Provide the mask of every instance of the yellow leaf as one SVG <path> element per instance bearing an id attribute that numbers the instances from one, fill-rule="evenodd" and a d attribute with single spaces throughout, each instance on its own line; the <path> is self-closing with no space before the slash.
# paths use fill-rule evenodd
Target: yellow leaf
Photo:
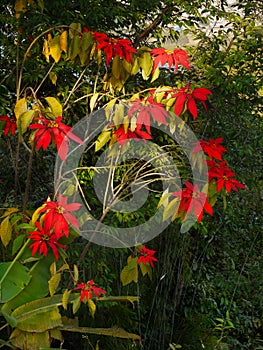
<path id="1" fill-rule="evenodd" d="M 165 206 L 163 214 L 163 221 L 165 221 L 176 213 L 177 213 L 180 202 L 180 198 L 179 196 L 175 198 L 174 198 L 169 204 Z"/>
<path id="2" fill-rule="evenodd" d="M 26 11 L 27 1 L 28 0 L 16 0 L 15 5 L 15 10 L 17 19 L 18 18 L 20 17 L 21 13 L 24 13 Z"/>
<path id="3" fill-rule="evenodd" d="M 148 79 L 149 75 L 150 75 L 152 70 L 153 62 L 152 58 L 149 52 L 144 51 L 140 57 L 139 58 L 139 62 L 140 66 L 142 69 L 142 74 L 144 79 Z"/>
<path id="4" fill-rule="evenodd" d="M 46 97 L 45 99 L 48 103 L 49 107 L 50 107 L 52 112 L 56 117 L 61 116 L 62 116 L 62 106 L 58 100 L 56 98 L 52 97 Z"/>
<path id="5" fill-rule="evenodd" d="M 132 75 L 136 75 L 138 72 L 140 68 L 139 62 L 137 58 L 135 58 L 133 64 L 131 72 Z"/>
<path id="6" fill-rule="evenodd" d="M 92 317 L 94 317 L 95 312 L 96 310 L 96 306 L 94 302 L 90 299 L 88 299 L 88 306 Z"/>
<path id="7" fill-rule="evenodd" d="M 158 78 L 160 74 L 160 69 L 157 67 L 154 71 L 153 75 L 152 76 L 151 82 L 155 81 L 157 78 L 158 80 Z"/>
<path id="8" fill-rule="evenodd" d="M 46 61 L 49 63 L 50 50 L 48 40 L 44 39 L 43 49 L 42 52 L 45 57 L 46 57 Z"/>
<path id="9" fill-rule="evenodd" d="M 38 220 L 40 213 L 40 211 L 44 208 L 45 208 L 46 205 L 44 203 L 43 205 L 36 209 L 32 216 L 30 223 L 30 224 L 34 225 L 37 220 Z"/>
<path id="10" fill-rule="evenodd" d="M 71 290 L 67 290 L 67 288 L 63 294 L 62 299 L 62 305 L 65 310 L 67 310 L 68 300 L 71 293 Z"/>
<path id="11" fill-rule="evenodd" d="M 62 32 L 62 33 L 59 38 L 60 42 L 60 47 L 63 52 L 67 53 L 67 31 L 66 31 Z"/>
<path id="12" fill-rule="evenodd" d="M 54 275 L 53 275 L 48 282 L 50 295 L 52 296 L 54 295 L 61 280 L 61 275 L 62 274 L 58 273 Z"/>
<path id="13" fill-rule="evenodd" d="M 57 80 L 57 76 L 56 73 L 52 72 L 50 72 L 49 75 L 50 81 L 51 79 L 52 84 L 56 85 Z"/>
<path id="14" fill-rule="evenodd" d="M 5 216 L 9 216 L 14 213 L 19 211 L 19 209 L 17 208 L 8 208 L 1 217 L 2 218 L 7 217 Z"/>
<path id="15" fill-rule="evenodd" d="M 121 71 L 121 64 L 119 56 L 115 56 L 112 63 L 112 73 L 116 79 L 120 79 Z"/>
<path id="16" fill-rule="evenodd" d="M 50 272 L 51 276 L 54 276 L 56 273 L 56 262 L 53 262 L 50 266 Z"/>
<path id="17" fill-rule="evenodd" d="M 21 115 L 27 111 L 27 102 L 26 98 L 21 98 L 23 99 L 19 99 L 16 103 L 16 104 L 14 108 L 14 112 L 17 120 L 19 119 L 20 115 Z"/>
<path id="18" fill-rule="evenodd" d="M 60 38 L 59 36 L 56 36 L 49 42 L 50 54 L 55 61 L 56 63 L 60 60 L 61 56 Z"/>
<path id="19" fill-rule="evenodd" d="M 110 102 L 108 102 L 105 108 L 105 112 L 107 120 L 111 119 L 110 118 L 111 112 L 113 111 L 113 107 L 115 104 L 117 100 L 117 98 L 112 99 Z"/>
<path id="20" fill-rule="evenodd" d="M 90 108 L 91 112 L 92 112 L 96 104 L 97 100 L 99 96 L 99 93 L 96 93 L 91 97 L 90 102 Z"/>
<path id="21" fill-rule="evenodd" d="M 9 216 L 8 216 L 1 222 L 0 229 L 0 235 L 3 245 L 6 247 L 10 241 L 12 237 L 12 228 L 11 224 L 9 220 Z"/>

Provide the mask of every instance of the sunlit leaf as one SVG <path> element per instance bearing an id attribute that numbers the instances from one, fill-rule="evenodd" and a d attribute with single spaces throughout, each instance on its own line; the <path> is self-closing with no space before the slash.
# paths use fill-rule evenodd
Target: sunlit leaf
<path id="1" fill-rule="evenodd" d="M 17 121 L 21 115 L 27 111 L 27 102 L 26 98 L 23 98 L 19 99 L 16 103 L 16 104 L 14 108 L 14 111 Z"/>
<path id="2" fill-rule="evenodd" d="M 180 202 L 180 197 L 176 197 L 164 207 L 163 217 L 163 221 L 167 221 L 166 220 L 171 217 L 176 213 L 177 213 Z"/>
<path id="3" fill-rule="evenodd" d="M 63 112 L 62 106 L 58 100 L 56 98 L 52 97 L 47 97 L 44 99 L 48 102 L 49 108 L 50 106 L 52 113 L 55 115 L 53 116 L 59 117 L 57 116 L 62 116 L 62 110 Z"/>
<path id="4" fill-rule="evenodd" d="M 92 301 L 93 300 L 89 298 L 87 302 L 90 312 L 92 317 L 94 318 L 95 313 L 96 309 L 96 304 Z"/>
<path id="5" fill-rule="evenodd" d="M 49 42 L 50 54 L 55 61 L 56 63 L 60 60 L 61 56 L 60 38 L 59 36 L 56 36 Z"/>
<path id="6" fill-rule="evenodd" d="M 27 0 L 16 0 L 15 5 L 15 10 L 17 19 L 18 18 L 19 18 L 22 12 L 23 14 L 26 10 L 27 4 Z"/>
<path id="7" fill-rule="evenodd" d="M 32 350 L 38 350 L 42 347 L 49 347 L 50 345 L 50 340 L 49 333 L 48 331 L 39 333 L 27 332 L 21 330 L 16 328 L 12 333 L 10 337 L 10 339 L 11 343 L 19 349 L 25 349 L 24 343 L 25 345 L 26 343 L 26 348 Z"/>
<path id="8" fill-rule="evenodd" d="M 59 38 L 60 46 L 61 50 L 66 53 L 67 53 L 67 36 L 68 32 L 67 31 L 63 31 Z"/>
<path id="9" fill-rule="evenodd" d="M 3 217 L 9 216 L 14 213 L 19 211 L 19 209 L 17 208 L 12 208 L 14 207 L 6 209 L 2 216 L 0 218 L 5 218 Z"/>
<path id="10" fill-rule="evenodd" d="M 97 100 L 99 96 L 99 93 L 94 93 L 96 94 L 93 94 L 90 100 L 90 111 L 92 112 L 96 104 Z"/>
<path id="11" fill-rule="evenodd" d="M 70 294 L 71 294 L 71 290 L 68 290 L 66 289 L 63 294 L 62 299 L 62 305 L 65 310 L 67 310 L 67 307 Z"/>
<path id="12" fill-rule="evenodd" d="M 52 83 L 52 84 L 56 85 L 57 79 L 57 74 L 51 71 L 49 74 L 49 77 Z"/>
<path id="13" fill-rule="evenodd" d="M 111 131 L 108 131 L 104 130 L 98 137 L 95 143 L 95 152 L 99 151 L 110 139 L 111 137 Z"/>
<path id="14" fill-rule="evenodd" d="M 4 218 L 0 225 L 0 237 L 3 244 L 6 247 L 10 241 L 12 237 L 12 226 L 9 219 L 10 219 L 8 215 L 7 217 Z"/>
<path id="15" fill-rule="evenodd" d="M 51 277 L 48 282 L 50 295 L 53 296 L 55 293 L 58 287 L 61 280 L 61 274 L 59 273 L 57 273 Z"/>
<path id="16" fill-rule="evenodd" d="M 28 127 L 32 121 L 37 112 L 34 110 L 27 110 L 27 111 L 20 115 L 17 122 L 18 126 L 19 131 L 20 129 L 21 134 L 24 134 L 27 130 Z"/>

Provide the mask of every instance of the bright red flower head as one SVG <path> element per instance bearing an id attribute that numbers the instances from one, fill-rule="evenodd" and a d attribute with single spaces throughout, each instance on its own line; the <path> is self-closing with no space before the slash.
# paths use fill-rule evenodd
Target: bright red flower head
<path id="1" fill-rule="evenodd" d="M 62 160 L 65 160 L 67 155 L 68 149 L 69 139 L 72 139 L 78 143 L 82 143 L 82 141 L 70 131 L 71 127 L 66 125 L 61 122 L 62 118 L 61 116 L 54 120 L 50 120 L 43 117 L 37 119 L 41 123 L 33 124 L 28 128 L 37 130 L 34 137 L 34 142 L 37 150 L 41 149 L 46 150 L 50 144 L 52 140 L 55 142 L 59 155 Z M 59 147 L 63 144 L 63 147 Z"/>
<path id="2" fill-rule="evenodd" d="M 139 254 L 142 255 L 138 258 L 137 263 L 137 264 L 141 263 L 145 265 L 148 263 L 150 264 L 153 269 L 154 267 L 154 262 L 156 262 L 159 260 L 153 255 L 157 252 L 155 250 L 151 250 L 147 248 L 145 247 L 147 246 L 143 246 L 140 248 L 138 248 Z"/>
<path id="3" fill-rule="evenodd" d="M 107 67 L 109 65 L 112 58 L 113 57 L 118 56 L 123 59 L 124 59 L 128 62 L 130 62 L 133 53 L 135 54 L 138 52 L 130 45 L 132 44 L 130 40 L 126 39 L 111 38 L 109 37 L 104 33 L 97 32 L 93 32 L 93 38 L 98 42 L 97 49 L 99 49 L 103 50 L 106 55 L 106 63 Z"/>
<path id="4" fill-rule="evenodd" d="M 236 176 L 234 172 L 227 166 L 226 165 L 226 161 L 221 162 L 216 164 L 216 165 L 210 162 L 212 162 L 217 163 L 213 161 L 207 161 L 207 162 L 210 167 L 208 174 L 209 174 L 209 178 L 210 180 L 215 179 L 217 184 L 217 191 L 220 192 L 224 187 L 228 194 L 229 193 L 230 193 L 233 188 L 234 191 L 238 191 L 238 188 L 245 189 L 245 186 L 234 178 Z"/>
<path id="5" fill-rule="evenodd" d="M 181 200 L 179 205 L 178 212 L 183 211 L 187 213 L 185 214 L 191 214 L 189 213 L 193 212 L 199 223 L 202 219 L 204 211 L 205 211 L 211 215 L 213 214 L 213 210 L 211 205 L 210 204 L 207 200 L 207 195 L 203 192 L 199 191 L 198 186 L 199 185 L 194 185 L 187 181 L 185 181 L 185 183 L 186 187 L 181 190 L 183 191 L 175 192 L 172 194 L 175 196 L 180 196 Z"/>
<path id="6" fill-rule="evenodd" d="M 57 236 L 59 238 L 64 235 L 68 238 L 69 230 L 69 223 L 76 228 L 79 228 L 79 223 L 76 217 L 71 214 L 73 211 L 77 211 L 82 205 L 79 203 L 67 203 L 69 197 L 63 197 L 60 192 L 58 196 L 58 202 L 48 201 L 45 202 L 45 207 L 39 211 L 42 212 L 46 212 L 44 219 L 45 224 L 48 229 L 53 231 Z"/>
<path id="7" fill-rule="evenodd" d="M 141 125 L 144 125 L 149 134 L 150 134 L 150 121 L 151 117 L 157 121 L 158 122 L 163 124 L 167 124 L 167 122 L 166 118 L 169 117 L 169 116 L 163 105 L 163 104 L 154 101 L 153 96 L 151 96 L 147 98 L 142 100 L 138 99 L 131 103 L 131 107 L 129 109 L 128 113 L 128 117 L 130 118 L 135 115 L 137 115 L 137 123 Z"/>
<path id="8" fill-rule="evenodd" d="M 106 294 L 106 291 L 98 287 L 94 284 L 94 280 L 87 281 L 89 282 L 79 284 L 73 289 L 76 290 L 80 290 L 80 301 L 86 302 L 88 299 L 92 299 L 94 294 L 96 297 L 100 297 L 100 294 Z"/>
<path id="9" fill-rule="evenodd" d="M 211 159 L 213 158 L 218 160 L 222 160 L 222 156 L 227 150 L 226 148 L 221 145 L 223 138 L 219 138 L 215 139 L 211 138 L 208 141 L 204 140 L 200 140 L 197 144 L 193 149 L 193 153 L 196 153 L 202 151 Z"/>
<path id="10" fill-rule="evenodd" d="M 127 130 L 124 125 L 119 126 L 118 129 L 117 129 L 113 131 L 113 135 L 115 135 L 117 142 L 121 145 L 123 145 L 127 140 L 131 139 L 140 140 L 144 140 L 151 139 L 151 135 L 146 131 L 142 130 L 142 125 L 138 124 L 137 125 L 134 131 L 131 131 L 129 126 Z"/>
<path id="11" fill-rule="evenodd" d="M 14 135 L 17 128 L 17 125 L 15 116 L 8 117 L 7 115 L 3 116 L 0 116 L 0 121 L 5 121 L 5 124 L 3 129 L 4 131 L 4 136 L 6 136 L 10 131 L 11 135 Z"/>
<path id="12" fill-rule="evenodd" d="M 190 69 L 190 65 L 187 52 L 181 49 L 170 50 L 163 48 L 155 48 L 150 51 L 150 54 L 154 57 L 154 61 L 153 70 L 157 68 L 159 64 L 163 67 L 167 63 L 170 68 L 174 67 L 174 72 L 175 74 L 178 70 L 178 65 L 180 64 L 185 67 L 185 68 Z"/>
<path id="13" fill-rule="evenodd" d="M 172 97 L 176 97 L 174 108 L 175 113 L 178 117 L 181 114 L 184 109 L 185 106 L 195 119 L 197 118 L 198 112 L 196 104 L 196 100 L 201 102 L 203 105 L 206 111 L 207 111 L 207 109 L 205 101 L 208 100 L 207 95 L 213 93 L 209 90 L 205 88 L 197 88 L 193 90 L 192 91 L 189 84 L 188 84 L 183 88 L 179 89 Z"/>
<path id="14" fill-rule="evenodd" d="M 51 232 L 49 228 L 47 228 L 45 222 L 44 223 L 42 228 L 40 224 L 41 223 L 37 222 L 35 224 L 37 228 L 37 230 L 36 231 L 30 232 L 29 238 L 35 241 L 35 242 L 30 245 L 30 249 L 32 249 L 32 256 L 34 256 L 38 250 L 40 254 L 44 254 L 42 255 L 47 256 L 48 252 L 48 249 L 51 248 L 55 257 L 56 260 L 58 260 L 58 248 L 62 248 L 64 249 L 67 247 L 57 242 L 58 241 L 58 237 L 55 233 Z"/>

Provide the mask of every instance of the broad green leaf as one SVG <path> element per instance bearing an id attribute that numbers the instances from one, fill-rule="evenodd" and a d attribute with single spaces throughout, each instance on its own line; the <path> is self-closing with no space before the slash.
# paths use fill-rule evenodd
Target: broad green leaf
<path id="1" fill-rule="evenodd" d="M 60 37 L 61 36 L 56 36 L 49 42 L 50 54 L 57 64 L 59 61 L 61 57 Z"/>
<path id="2" fill-rule="evenodd" d="M 40 350 L 40 347 L 49 347 L 50 345 L 50 340 L 49 333 L 48 331 L 40 333 L 25 332 L 21 330 L 16 328 L 12 333 L 10 337 L 10 340 L 13 345 L 20 349 Z"/>
<path id="3" fill-rule="evenodd" d="M 63 52 L 67 53 L 67 31 L 63 31 L 59 38 L 60 42 L 60 47 Z"/>
<path id="4" fill-rule="evenodd" d="M 81 43 L 81 49 L 82 51 L 88 51 L 88 53 L 86 52 L 86 56 L 87 54 L 89 55 L 89 51 L 90 51 L 92 47 L 94 42 L 92 33 L 88 32 L 86 32 L 82 34 Z"/>
<path id="5" fill-rule="evenodd" d="M 9 216 L 6 216 L 2 222 L 1 221 L 0 228 L 0 234 L 1 240 L 4 246 L 6 247 L 10 241 L 12 237 L 12 226 L 9 219 Z"/>
<path id="6" fill-rule="evenodd" d="M 59 340 L 62 342 L 63 341 L 63 337 L 61 331 L 60 331 L 56 329 L 52 329 L 51 328 L 50 333 L 51 338 Z M 41 349 L 43 350 L 43 348 L 39 348 Z M 53 347 L 52 349 L 54 349 Z"/>
<path id="7" fill-rule="evenodd" d="M 19 211 L 19 209 L 17 208 L 8 208 L 0 218 L 5 218 L 3 217 L 9 216 L 14 213 Z"/>
<path id="8" fill-rule="evenodd" d="M 49 77 L 52 83 L 52 84 L 56 85 L 57 79 L 57 74 L 51 71 L 49 74 Z"/>
<path id="9" fill-rule="evenodd" d="M 140 336 L 136 334 L 130 333 L 121 328 L 117 327 L 107 328 L 102 328 L 82 327 L 75 327 L 66 326 L 59 328 L 63 331 L 77 332 L 84 333 L 102 335 L 110 336 L 115 337 L 128 339 L 141 340 Z"/>
<path id="10" fill-rule="evenodd" d="M 41 299 L 29 303 L 20 307 L 14 311 L 11 315 L 12 317 L 16 318 L 17 322 L 17 328 L 24 331 L 31 332 L 41 332 L 62 326 L 62 322 L 58 307 L 53 305 L 45 305 L 44 308 L 41 304 Z M 32 305 L 32 309 L 28 310 L 30 305 Z M 26 311 L 23 309 L 27 309 Z"/>
<path id="11" fill-rule="evenodd" d="M 15 108 L 14 106 L 14 111 L 17 121 L 21 115 L 27 111 L 27 102 L 26 98 L 21 98 L 23 99 L 19 99 L 16 103 Z"/>
<path id="12" fill-rule="evenodd" d="M 90 102 L 90 111 L 92 112 L 96 104 L 97 100 L 99 96 L 99 93 L 96 93 L 91 97 Z"/>
<path id="13" fill-rule="evenodd" d="M 88 299 L 87 303 L 92 317 L 94 318 L 94 317 L 96 310 L 96 304 L 90 299 Z"/>
<path id="14" fill-rule="evenodd" d="M 131 72 L 132 75 L 136 75 L 139 71 L 140 68 L 139 61 L 137 58 L 135 58 L 133 64 Z"/>
<path id="15" fill-rule="evenodd" d="M 13 298 L 29 283 L 30 279 L 30 275 L 27 268 L 18 262 L 13 263 L 11 262 L 7 262 L 3 263 L 0 263 L 0 303 L 4 303 Z"/>
<path id="16" fill-rule="evenodd" d="M 61 280 L 61 274 L 59 273 L 57 273 L 51 277 L 48 282 L 50 295 L 53 296 L 55 293 L 58 287 Z"/>
<path id="17" fill-rule="evenodd" d="M 95 143 L 95 152 L 99 151 L 110 139 L 111 137 L 111 131 L 108 131 L 104 130 L 98 137 Z"/>
<path id="18" fill-rule="evenodd" d="M 69 45 L 68 52 L 68 56 L 70 60 L 74 61 L 74 60 L 81 52 L 81 38 L 80 40 L 79 36 L 75 36 L 70 40 Z"/>
<path id="19" fill-rule="evenodd" d="M 78 310 L 79 310 L 81 302 L 80 301 L 80 296 L 79 296 L 75 299 L 74 299 L 72 304 L 73 304 L 72 310 L 74 315 Z"/>
<path id="20" fill-rule="evenodd" d="M 27 130 L 28 127 L 32 121 L 37 112 L 34 110 L 27 110 L 26 112 L 22 113 L 19 117 L 17 122 L 19 130 L 22 133 L 20 134 L 24 134 Z"/>
<path id="21" fill-rule="evenodd" d="M 52 97 L 46 97 L 45 99 L 47 102 L 51 110 L 54 115 L 54 116 L 59 117 L 57 116 L 62 116 L 62 112 L 63 112 L 62 106 L 58 100 L 56 98 Z"/>

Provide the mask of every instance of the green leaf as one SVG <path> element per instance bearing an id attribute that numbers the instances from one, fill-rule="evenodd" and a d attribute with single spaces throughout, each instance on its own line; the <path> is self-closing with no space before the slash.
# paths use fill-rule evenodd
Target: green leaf
<path id="1" fill-rule="evenodd" d="M 121 64 L 119 56 L 115 56 L 113 59 L 112 64 L 112 73 L 117 80 L 120 79 L 121 71 Z"/>
<path id="2" fill-rule="evenodd" d="M 80 307 L 81 302 L 80 301 L 80 296 L 77 297 L 77 298 L 73 300 L 73 314 L 75 314 L 78 310 Z"/>
<path id="3" fill-rule="evenodd" d="M 71 294 L 71 290 L 68 290 L 66 289 L 63 294 L 62 299 L 62 305 L 65 310 L 67 310 L 67 307 L 70 294 Z"/>
<path id="4" fill-rule="evenodd" d="M 4 263 L 0 263 L 0 303 L 4 303 L 13 298 L 29 283 L 30 279 L 30 275 L 27 268 L 18 262 L 12 263 L 14 262 L 8 262 Z"/>
<path id="5" fill-rule="evenodd" d="M 3 244 L 6 247 L 10 241 L 12 237 L 12 226 L 9 219 L 9 216 L 6 216 L 2 222 L 1 221 L 0 228 L 0 237 Z"/>
<path id="6" fill-rule="evenodd" d="M 128 339 L 141 340 L 140 336 L 136 334 L 130 333 L 121 328 L 117 327 L 107 328 L 102 328 L 82 327 L 75 327 L 66 326 L 59 328 L 63 331 L 67 331 L 85 333 L 93 334 L 110 336 L 115 337 Z"/>
<path id="7" fill-rule="evenodd" d="M 137 263 L 134 267 L 127 265 L 125 266 L 121 272 L 120 279 L 121 277 L 121 281 L 123 285 L 123 286 L 127 285 L 132 282 L 138 283 L 138 267 Z"/>
<path id="8" fill-rule="evenodd" d="M 18 238 L 17 236 L 13 242 L 12 251 L 12 255 L 15 255 L 22 245 L 25 238 L 25 235 L 22 234 L 18 236 Z"/>
<path id="9" fill-rule="evenodd" d="M 17 122 L 18 127 L 22 135 L 23 134 L 27 131 L 27 129 L 28 127 L 32 121 L 37 112 L 38 111 L 32 110 L 27 110 L 27 111 L 20 115 Z"/>
<path id="10" fill-rule="evenodd" d="M 151 73 L 153 65 L 153 61 L 151 56 L 149 52 L 145 51 L 140 55 L 139 60 L 140 67 L 142 68 L 142 73 L 143 79 L 147 80 Z"/>
<path id="11" fill-rule="evenodd" d="M 56 85 L 57 79 L 57 74 L 51 71 L 49 74 L 49 77 L 52 83 L 52 84 Z"/>

